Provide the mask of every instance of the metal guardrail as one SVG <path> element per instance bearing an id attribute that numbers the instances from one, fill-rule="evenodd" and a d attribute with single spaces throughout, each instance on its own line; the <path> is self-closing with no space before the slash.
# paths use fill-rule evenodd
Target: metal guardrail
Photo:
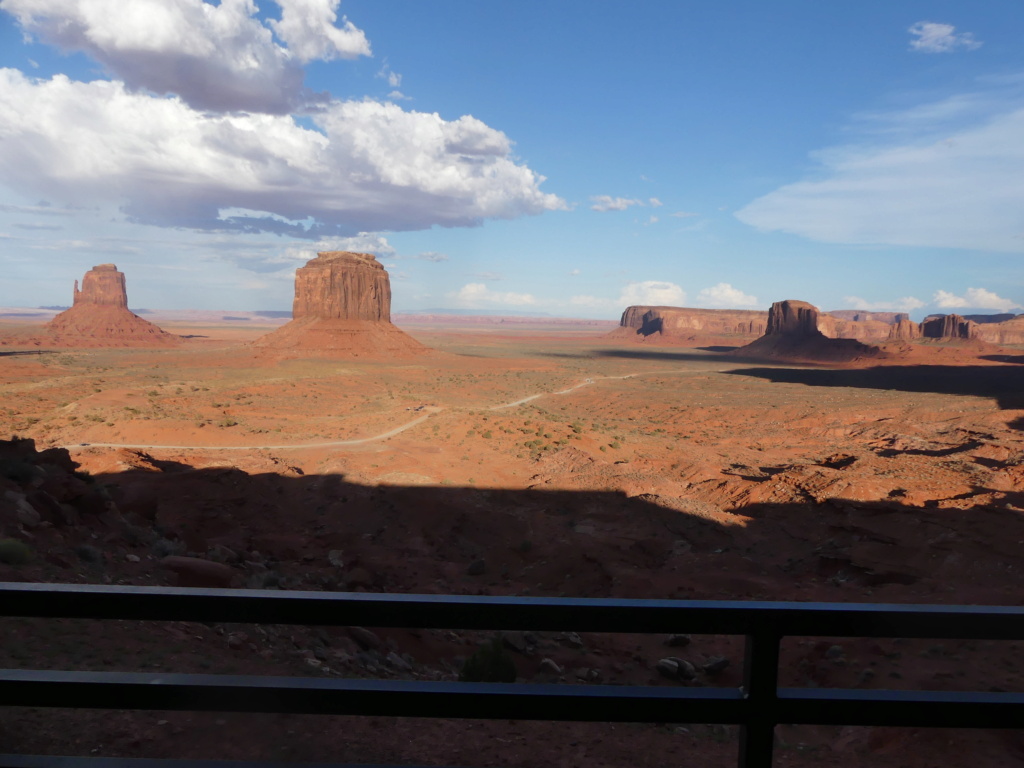
<path id="1" fill-rule="evenodd" d="M 0 670 L 0 706 L 218 711 L 454 718 L 610 722 L 686 722 L 740 724 L 740 768 L 767 768 L 772 765 L 775 725 L 786 724 L 984 728 L 1024 728 L 1024 692 L 952 692 L 778 687 L 779 649 L 782 636 L 865 637 L 1000 640 L 1024 640 L 1024 607 L 452 596 L 0 583 L 0 616 L 461 629 L 716 634 L 746 636 L 744 683 L 739 688 L 476 683 L 192 674 L 18 670 Z M 222 761 L 169 761 L 0 755 L 0 768 L 83 768 L 101 765 L 121 768 L 265 766 L 281 764 Z"/>

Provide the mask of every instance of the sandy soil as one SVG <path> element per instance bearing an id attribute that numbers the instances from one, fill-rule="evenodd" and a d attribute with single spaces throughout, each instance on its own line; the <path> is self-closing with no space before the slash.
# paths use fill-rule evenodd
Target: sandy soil
<path id="1" fill-rule="evenodd" d="M 451 329 L 435 325 L 402 328 L 438 352 L 426 360 L 379 362 L 289 360 L 268 365 L 243 343 L 257 335 L 252 327 L 197 326 L 178 350 L 0 351 L 0 431 L 34 438 L 40 447 L 66 446 L 113 502 L 112 511 L 26 531 L 5 516 L 3 536 L 27 537 L 40 556 L 24 566 L 0 565 L 0 578 L 171 584 L 158 559 L 173 552 L 221 560 L 234 568 L 239 586 L 412 592 L 996 604 L 1020 605 L 1024 545 L 1024 372 L 1013 349 L 996 355 L 932 346 L 914 358 L 922 363 L 841 369 L 760 364 L 730 358 L 725 344 L 689 348 L 625 344 L 582 329 Z M 665 765 L 686 754 L 699 765 L 732 765 L 736 733 L 716 726 L 581 726 L 160 714 L 26 713 L 0 720 L 0 736 L 25 750 L 116 754 L 531 765 Z M 79 667 L 318 674 L 448 679 L 482 638 L 473 633 L 380 632 L 385 647 L 412 660 L 410 671 L 384 663 L 344 633 L 285 628 L 152 626 L 114 632 L 92 622 L 4 622 L 8 637 L 45 637 L 44 643 L 4 645 L 8 667 L 72 661 Z M 792 638 L 784 645 L 783 685 L 1022 690 L 1019 644 Z M 543 636 L 512 652 L 521 678 L 675 685 L 654 670 L 659 657 L 680 654 L 699 667 L 721 656 L 732 661 L 726 671 L 687 684 L 738 685 L 741 649 L 736 638 L 695 637 L 685 649 L 667 648 L 663 637 Z M 1020 734 L 780 727 L 779 765 L 934 766 L 968 753 L 974 766 L 1009 765 L 1024 759 Z M 552 678 L 539 665 L 548 657 L 564 671 Z M 110 448 L 96 443 L 190 448 Z"/>

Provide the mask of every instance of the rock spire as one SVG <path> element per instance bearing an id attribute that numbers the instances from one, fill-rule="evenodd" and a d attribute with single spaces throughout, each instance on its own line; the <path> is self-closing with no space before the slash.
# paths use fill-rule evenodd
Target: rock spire
<path id="1" fill-rule="evenodd" d="M 180 343 L 180 337 L 166 332 L 128 310 L 125 275 L 112 264 L 100 264 L 84 275 L 80 289 L 77 279 L 74 287 L 72 307 L 56 316 L 45 327 L 45 342 L 68 347 L 136 346 L 171 346 Z"/>

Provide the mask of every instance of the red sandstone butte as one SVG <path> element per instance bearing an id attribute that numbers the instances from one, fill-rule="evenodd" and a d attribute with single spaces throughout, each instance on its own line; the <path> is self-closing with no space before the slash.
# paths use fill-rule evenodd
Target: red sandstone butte
<path id="1" fill-rule="evenodd" d="M 765 335 L 736 351 L 737 356 L 759 359 L 777 359 L 798 362 L 846 363 L 882 355 L 882 351 L 876 347 L 867 345 L 855 340 L 830 338 L 822 332 L 822 326 L 830 327 L 832 319 L 824 316 L 815 306 L 803 301 L 787 300 L 773 303 L 769 311 Z"/>
<path id="2" fill-rule="evenodd" d="M 1024 314 L 999 322 L 978 322 L 978 316 L 970 316 L 965 319 L 978 323 L 973 330 L 978 339 L 998 345 L 1007 344 L 1024 344 Z"/>
<path id="3" fill-rule="evenodd" d="M 293 321 L 254 342 L 255 346 L 286 356 L 328 355 L 333 356 L 379 358 L 408 357 L 428 350 L 392 324 L 390 317 L 391 293 L 388 273 L 373 255 L 344 251 L 319 252 L 317 257 L 296 271 Z"/>
<path id="4" fill-rule="evenodd" d="M 754 338 L 764 333 L 767 320 L 767 312 L 752 310 L 725 310 L 660 306 L 628 306 L 622 315 L 619 328 L 612 332 L 613 336 L 647 338 L 652 336 L 666 339 L 696 336 L 744 336 Z"/>
<path id="5" fill-rule="evenodd" d="M 711 336 L 722 336 L 753 340 L 763 335 L 767 329 L 768 313 L 764 311 L 707 309 L 659 306 L 629 306 L 622 314 L 619 328 L 612 332 L 612 337 L 670 342 L 674 339 L 694 339 Z M 828 338 L 853 339 L 871 342 L 889 339 L 893 324 L 910 318 L 905 313 L 887 312 L 870 313 L 857 310 L 838 310 L 826 313 L 818 312 L 818 330 Z"/>
<path id="6" fill-rule="evenodd" d="M 931 316 L 925 319 L 920 326 L 921 337 L 932 339 L 951 340 L 958 339 L 970 339 L 977 338 L 977 324 L 956 314 L 949 315 Z"/>
<path id="7" fill-rule="evenodd" d="M 139 346 L 172 346 L 180 343 L 180 338 L 163 330 L 133 313 L 127 307 L 125 275 L 112 264 L 100 264 L 84 275 L 81 286 L 75 281 L 72 307 L 56 316 L 45 327 L 45 342 L 67 347 Z"/>
<path id="8" fill-rule="evenodd" d="M 921 337 L 920 325 L 908 319 L 901 319 L 891 326 L 888 338 L 889 341 L 912 341 Z"/>

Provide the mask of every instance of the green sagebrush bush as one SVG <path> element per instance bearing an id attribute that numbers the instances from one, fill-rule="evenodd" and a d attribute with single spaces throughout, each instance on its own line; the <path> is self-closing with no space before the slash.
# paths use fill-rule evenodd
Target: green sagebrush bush
<path id="1" fill-rule="evenodd" d="M 24 564 L 30 561 L 32 557 L 32 550 L 28 545 L 21 541 L 16 539 L 0 539 L 0 562 L 11 565 L 19 565 Z"/>

